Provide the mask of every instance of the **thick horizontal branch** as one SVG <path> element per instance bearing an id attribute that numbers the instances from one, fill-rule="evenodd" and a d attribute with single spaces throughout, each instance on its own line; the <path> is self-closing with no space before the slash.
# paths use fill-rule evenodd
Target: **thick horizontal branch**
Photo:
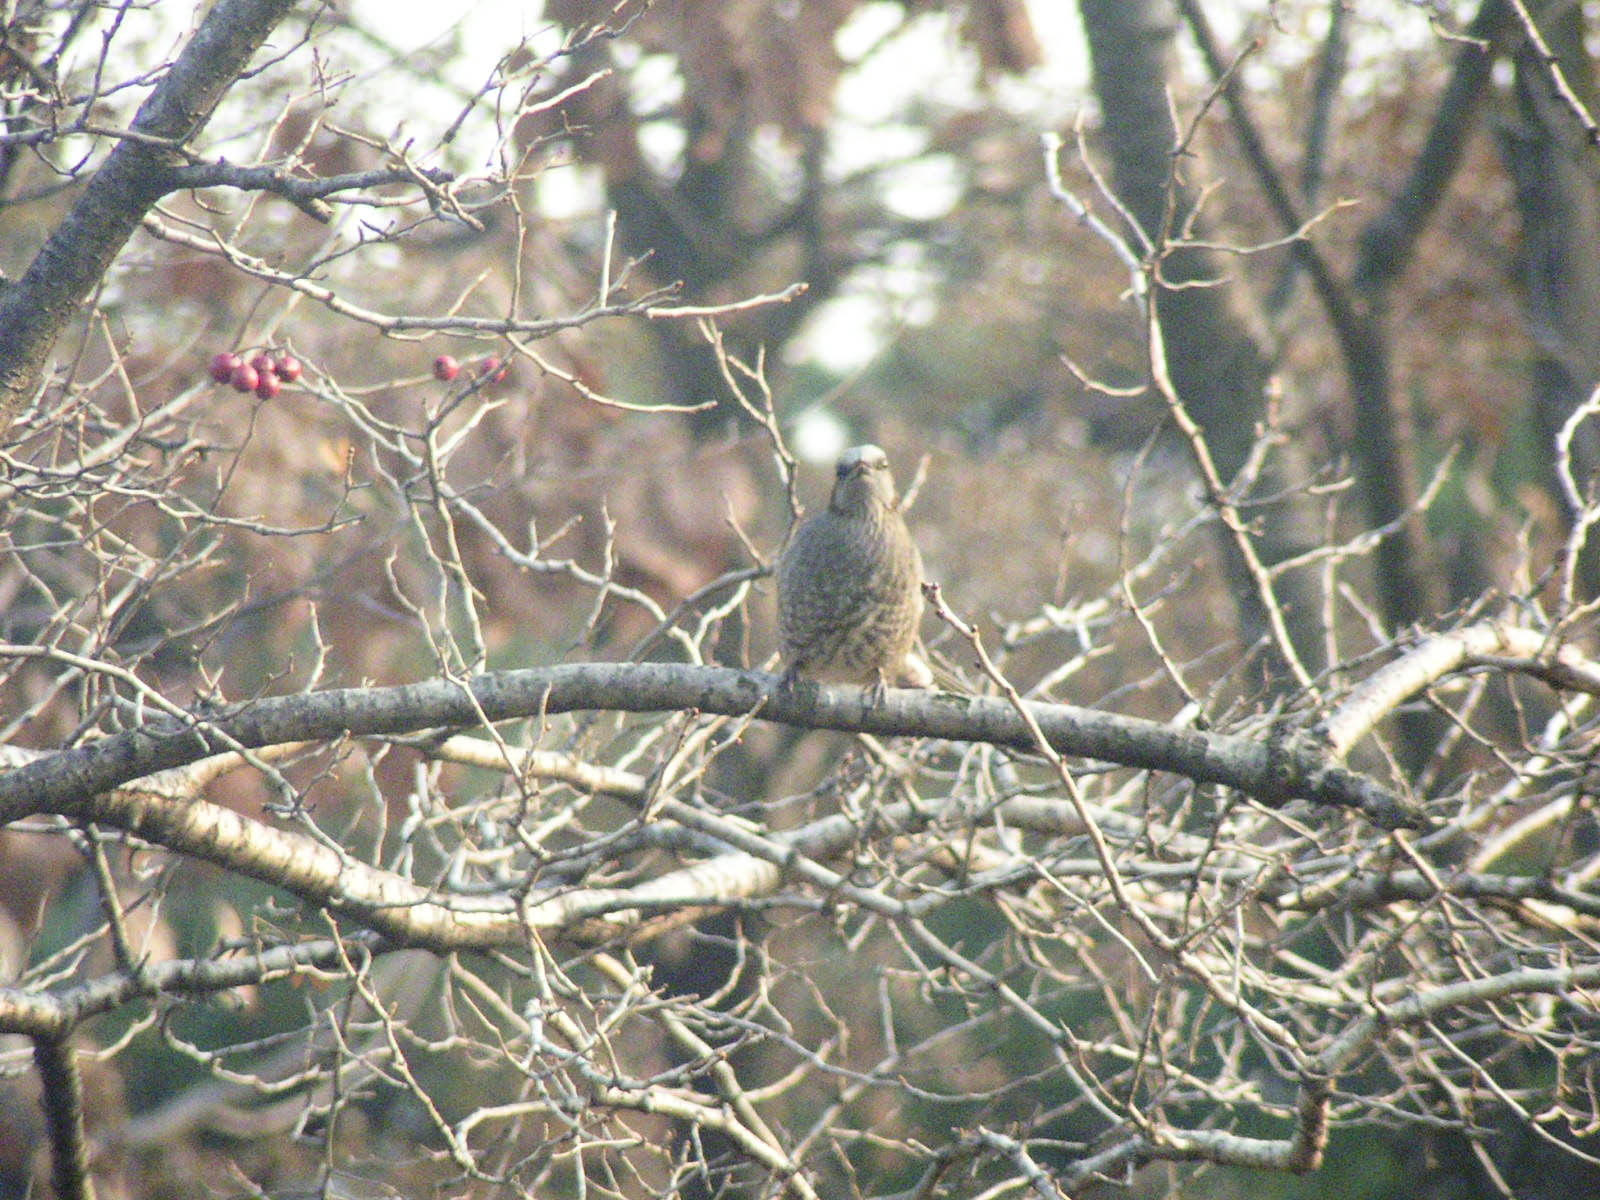
<path id="1" fill-rule="evenodd" d="M 1458 1007 L 1496 1001 L 1515 996 L 1539 993 L 1561 995 L 1600 987 L 1600 962 L 1582 965 L 1544 968 L 1520 968 L 1488 976 L 1457 981 L 1410 994 L 1394 1003 L 1386 1004 L 1353 1020 L 1312 1062 L 1311 1071 L 1331 1078 L 1355 1064 L 1360 1056 L 1391 1028 L 1425 1022 Z M 1588 997 L 1573 1001 L 1587 1008 L 1593 1007 Z"/>
<path id="2" fill-rule="evenodd" d="M 363 189 L 396 184 L 421 184 L 439 187 L 454 181 L 452 172 L 437 168 L 390 167 L 326 177 L 300 177 L 271 166 L 240 166 L 224 162 L 210 162 L 171 168 L 167 173 L 169 189 L 227 187 L 243 190 L 264 191 L 283 197 L 320 222 L 328 223 L 334 212 L 326 202 L 329 197 L 338 197 L 343 203 L 384 203 L 376 197 L 342 193 L 358 193 Z"/>
<path id="3" fill-rule="evenodd" d="M 1540 904 L 1536 910 L 1544 921 L 1554 921 L 1564 916 L 1567 924 L 1578 915 L 1600 919 L 1600 894 L 1584 892 L 1541 875 L 1531 876 L 1466 873 L 1451 873 L 1443 883 L 1416 870 L 1399 870 L 1350 879 L 1331 887 L 1310 887 L 1284 891 L 1268 890 L 1283 909 L 1309 909 L 1333 907 L 1362 909 L 1387 906 L 1402 900 L 1425 902 L 1443 895 L 1517 905 L 1532 901 Z M 1572 912 L 1562 915 L 1547 906 L 1563 906 Z"/>
<path id="4" fill-rule="evenodd" d="M 358 934 L 342 943 L 328 939 L 214 957 L 141 964 L 137 970 L 118 970 L 92 980 L 45 992 L 25 987 L 0 987 L 0 1030 L 46 1038 L 64 1038 L 85 1019 L 113 1010 L 136 998 L 169 995 L 193 996 L 261 984 L 305 970 L 336 969 L 363 948 L 372 949 L 380 943 L 369 934 Z"/>
<path id="5" fill-rule="evenodd" d="M 421 181 L 442 186 L 456 179 L 452 172 L 438 168 L 389 167 L 324 177 L 300 177 L 270 166 L 241 166 L 221 161 L 170 168 L 166 174 L 170 188 L 197 188 L 228 187 L 244 190 L 265 190 L 296 200 L 326 199 L 339 193 L 389 185 L 415 183 Z"/>
<path id="6" fill-rule="evenodd" d="M 1553 687 L 1600 695 L 1600 664 L 1584 656 L 1578 648 L 1535 630 L 1487 621 L 1429 636 L 1363 681 L 1318 727 L 1317 736 L 1338 758 L 1347 753 L 1359 740 L 1406 701 L 1447 676 L 1479 664 L 1540 677 Z"/>
<path id="7" fill-rule="evenodd" d="M 1009 702 L 995 698 L 892 689 L 874 706 L 865 688 L 843 687 L 780 689 L 777 676 L 759 672 L 665 664 L 572 664 L 397 686 L 334 690 L 265 699 L 198 715 L 190 726 L 166 719 L 0 774 L 0 822 L 43 811 L 92 818 L 94 798 L 141 777 L 229 750 L 353 735 L 397 734 L 580 710 L 651 711 L 693 710 L 733 716 L 748 715 L 803 727 L 995 744 L 1029 752 L 1037 746 L 1027 724 Z M 1384 829 L 1424 826 L 1424 818 L 1388 789 L 1303 747 L 1167 726 L 1151 721 L 1065 705 L 1032 703 L 1029 711 L 1052 746 L 1061 754 L 1181 775 L 1198 782 L 1228 786 L 1272 806 L 1293 798 L 1352 809 Z"/>

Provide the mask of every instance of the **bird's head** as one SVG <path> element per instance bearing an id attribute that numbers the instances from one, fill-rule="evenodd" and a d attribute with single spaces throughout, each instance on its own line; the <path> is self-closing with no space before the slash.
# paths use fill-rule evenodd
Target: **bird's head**
<path id="1" fill-rule="evenodd" d="M 868 444 L 848 448 L 841 453 L 836 466 L 836 477 L 829 506 L 834 512 L 847 516 L 869 515 L 880 510 L 893 510 L 897 505 L 895 488 L 885 452 L 877 445 Z"/>

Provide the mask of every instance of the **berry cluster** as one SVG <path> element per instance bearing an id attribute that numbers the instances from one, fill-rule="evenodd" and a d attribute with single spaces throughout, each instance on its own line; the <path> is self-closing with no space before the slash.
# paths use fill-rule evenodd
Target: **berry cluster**
<path id="1" fill-rule="evenodd" d="M 283 382 L 293 383 L 301 376 L 303 368 L 299 360 L 286 352 L 280 352 L 275 356 L 259 350 L 247 360 L 237 353 L 225 352 L 216 354 L 211 361 L 209 370 L 212 378 L 219 383 L 227 383 L 241 393 L 253 393 L 262 400 L 273 400 L 279 393 Z"/>
<path id="2" fill-rule="evenodd" d="M 488 355 L 478 365 L 476 371 L 479 379 L 492 383 L 499 383 L 506 379 L 510 368 L 497 355 Z M 432 370 L 436 379 L 445 382 L 453 381 L 459 373 L 461 366 L 457 359 L 447 354 L 441 354 L 434 360 Z"/>

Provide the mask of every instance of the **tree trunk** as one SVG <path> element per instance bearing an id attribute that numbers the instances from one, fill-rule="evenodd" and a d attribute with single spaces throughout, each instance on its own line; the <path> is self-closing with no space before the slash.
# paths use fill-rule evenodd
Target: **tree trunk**
<path id="1" fill-rule="evenodd" d="M 1271 366 L 1247 315 L 1247 299 L 1211 251 L 1175 242 L 1181 236 L 1204 236 L 1193 215 L 1195 196 L 1174 156 L 1179 137 L 1168 102 L 1167 82 L 1174 23 L 1167 0 L 1080 0 L 1080 10 L 1093 61 L 1093 84 L 1102 108 L 1104 147 L 1110 158 L 1116 193 L 1147 238 L 1163 247 L 1156 301 L 1171 376 L 1180 399 L 1203 430 L 1224 483 L 1230 481 L 1248 460 L 1263 413 Z M 1291 638 L 1302 661 L 1314 670 L 1321 657 L 1320 606 L 1311 579 L 1305 572 L 1283 576 L 1276 584 Z M 1304 515 L 1289 503 L 1275 508 L 1257 530 L 1259 553 L 1267 565 L 1291 557 L 1317 543 Z M 1245 641 L 1254 642 L 1267 630 L 1267 618 L 1233 539 L 1219 527 L 1222 551 L 1235 581 Z M 1280 494 L 1294 484 L 1270 463 L 1255 488 L 1256 494 Z"/>

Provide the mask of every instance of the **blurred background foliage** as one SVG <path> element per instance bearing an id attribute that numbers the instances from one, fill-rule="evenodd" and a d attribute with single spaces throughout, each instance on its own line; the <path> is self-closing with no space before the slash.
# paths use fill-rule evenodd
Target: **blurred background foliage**
<path id="1" fill-rule="evenodd" d="M 108 490 L 83 514 L 66 502 L 6 514 L 7 552 L 28 568 L 0 573 L 5 641 L 49 636 L 61 596 L 77 596 L 100 645 L 175 702 L 427 677 L 441 670 L 631 656 L 657 622 L 642 604 L 595 595 L 569 572 L 514 563 L 487 529 L 456 523 L 487 660 L 461 654 L 464 601 L 419 552 L 446 534 L 399 485 L 408 474 L 374 431 L 385 421 L 450 445 L 446 477 L 506 536 L 640 592 L 666 609 L 725 572 L 772 560 L 789 516 L 765 435 L 733 404 L 714 351 L 693 321 L 624 317 L 584 323 L 536 342 L 382 331 L 261 276 L 281 271 L 383 313 L 564 316 L 591 306 L 605 262 L 632 295 L 670 287 L 672 304 L 723 305 L 805 281 L 804 296 L 720 318 L 727 349 L 762 368 L 814 505 L 838 448 L 876 440 L 917 492 L 909 520 L 953 607 L 980 620 L 1016 681 L 1049 697 L 1166 719 L 1184 704 L 1123 605 L 1093 606 L 1160 545 L 1159 567 L 1136 586 L 1193 688 L 1247 708 L 1273 689 L 1235 668 L 1250 643 L 1212 541 L 1192 528 L 1198 484 L 1158 398 L 1142 392 L 1145 346 L 1125 267 L 1048 189 L 1040 132 L 1061 131 L 1065 182 L 1113 223 L 1103 105 L 1074 8 L 1011 1 L 550 3 L 305 8 L 278 41 L 310 45 L 238 85 L 195 150 L 321 176 L 406 159 L 459 172 L 468 221 L 371 196 L 322 226 L 273 195 L 214 188 L 168 198 L 162 224 L 224 229 L 233 258 L 152 235 L 136 238 L 59 354 L 77 397 L 72 421 L 26 432 L 19 456 L 118 425 L 192 390 L 183 438 L 146 443 L 172 491 Z M 1455 454 L 1424 531 L 1439 613 L 1530 584 L 1564 532 L 1535 374 L 1551 353 L 1514 166 L 1530 156 L 1527 67 L 1508 51 L 1498 58 L 1455 166 L 1381 312 L 1406 467 L 1421 481 Z M 1319 250 L 1344 278 L 1358 271 L 1362 241 L 1426 149 L 1474 6 L 1294 1 L 1211 7 L 1267 145 L 1297 180 L 1314 108 L 1330 122 L 1314 190 L 1299 186 Z M 1176 165 L 1197 196 L 1218 279 L 1266 364 L 1266 387 L 1206 421 L 1263 426 L 1310 471 L 1293 484 L 1330 540 L 1371 527 L 1356 447 L 1375 418 L 1352 403 L 1338 348 L 1174 9 L 1133 3 L 1167 60 L 1172 112 L 1193 137 Z M 223 998 L 131 1010 L 93 1026 L 100 1044 L 129 1043 L 93 1075 L 91 1124 L 123 1163 L 123 1194 L 190 1196 L 227 1161 L 259 1180 L 291 1176 L 322 1151 L 257 1136 L 283 1117 L 271 1096 L 252 1100 L 259 1124 L 213 1121 L 240 1096 L 173 1041 L 262 1064 L 308 1011 L 350 998 L 276 983 Z M 1134 1195 L 1415 1197 L 1495 1194 L 1456 1135 L 1392 1138 L 1358 1127 L 1337 1135 L 1326 1168 L 1303 1180 L 1153 1168 L 1133 1182 Z M 774 1007 L 805 1046 L 834 1035 L 830 1010 L 871 1012 L 884 987 L 908 1042 L 962 1022 L 961 997 L 858 966 L 892 958 L 868 937 L 851 954 L 777 911 L 766 931 Z M 82 859 L 60 839 L 8 832 L 0 844 L 0 958 L 82 969 L 98 907 Z M 894 1120 L 948 1130 L 981 1109 L 995 1125 L 1044 1051 L 1036 1032 L 994 1014 L 918 1067 L 927 1110 Z M 261 920 L 267 890 L 195 864 L 133 857 L 151 903 L 132 911 L 151 954 L 194 953 Z M 784 826 L 827 812 L 853 767 L 836 742 L 755 728 L 726 758 L 722 786 L 749 796 L 748 814 Z M 7 153 L 0 167 L 0 269 L 15 277 L 73 201 L 105 143 L 84 134 Z M 369 797 L 409 793 L 419 756 L 339 746 L 284 768 L 310 808 L 361 846 L 394 844 Z M 184 35 L 188 6 L 90 8 L 69 64 L 152 71 Z M 8 673 L 0 697 L 10 741 L 58 746 L 91 718 L 97 700 L 26 664 Z M 259 347 L 292 350 L 315 385 L 263 402 L 206 381 L 211 354 Z M 352 1159 L 408 1160 L 427 1127 L 392 1090 L 366 1082 L 365 1128 L 340 1127 Z M 0 1195 L 27 1195 L 42 1130 L 24 1075 L 0 1098 Z M 663 977 L 692 992 L 722 986 L 731 929 L 714 923 L 657 947 Z M 453 1120 L 479 1102 L 489 1066 L 441 1041 L 423 1060 Z M 449 964 L 411 952 L 381 960 L 415 1002 L 412 1037 L 430 1040 Z M 1036 1004 L 1088 1040 L 1107 1019 L 1061 964 L 1038 975 Z M 1358 564 L 1335 619 L 1352 654 L 1395 628 Z M 714 646 L 721 661 L 759 666 L 774 648 L 766 585 Z M 880 1193 L 911 1185 L 917 1171 L 865 1135 L 848 1171 Z M 429 372 L 438 353 L 512 365 L 466 401 Z M 979 901 L 939 914 L 952 944 L 993 947 L 1003 915 Z M 16 5 L 8 35 L 50 47 L 78 6 Z M 255 776 L 230 776 L 210 795 L 253 813 L 273 797 Z M 1508 1129 L 1510 1172 L 1536 1179 L 1544 1149 Z M 127 595 L 115 565 L 121 547 L 158 569 Z M 1059 1137 L 1092 1138 L 1094 1121 L 1062 1096 Z M 561 720 L 557 732 L 624 745 L 622 728 Z M 466 802 L 491 780 L 445 767 L 440 784 Z M 1593 193 L 1596 155 L 1580 145 L 1560 161 Z M 879 1031 L 862 1027 L 849 1061 L 885 1054 Z M 127 118 L 143 89 L 102 99 L 105 119 Z M 1593 37 L 1591 5 L 1567 6 L 1577 42 Z M 1331 104 L 1320 98 L 1333 40 L 1341 49 Z M 407 1186 L 420 1196 L 439 1167 L 418 1160 Z M 1600 262 L 1588 223 L 1573 218 L 1567 232 Z M 1566 1186 L 1517 1183 L 1519 1196 L 1579 1194 Z M 1589 95 L 1587 58 L 1568 76 Z"/>

